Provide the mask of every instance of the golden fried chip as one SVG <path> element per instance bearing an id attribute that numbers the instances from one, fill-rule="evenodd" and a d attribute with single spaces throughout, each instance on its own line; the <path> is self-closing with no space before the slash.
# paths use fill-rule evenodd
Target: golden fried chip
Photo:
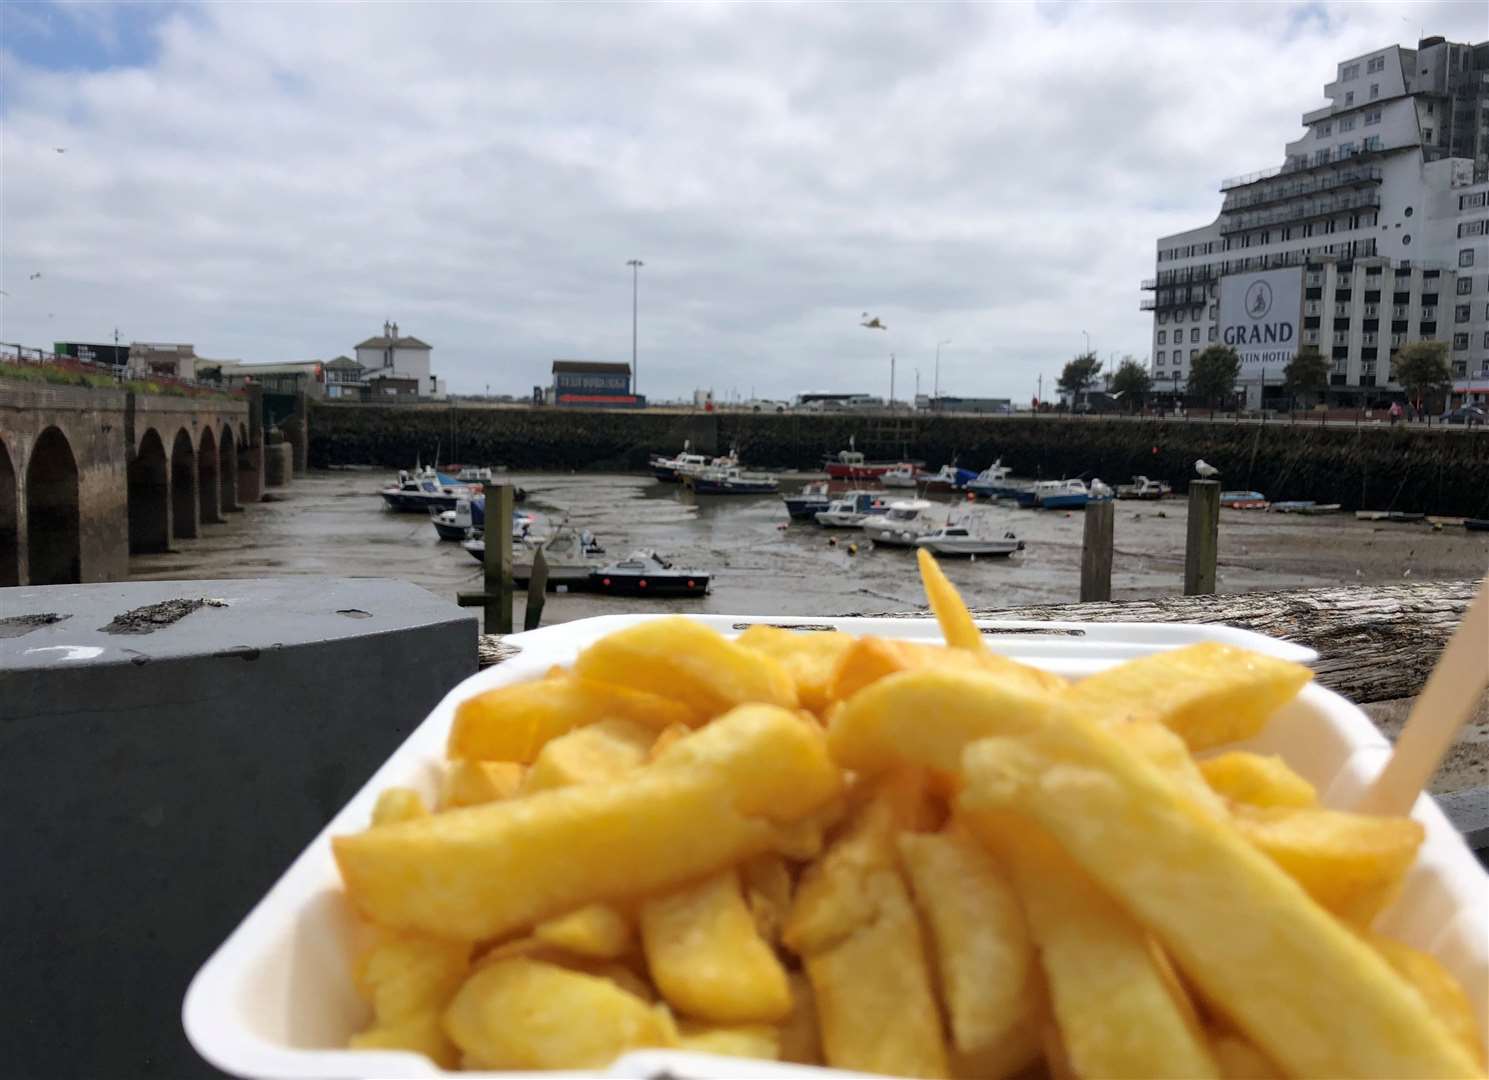
<path id="1" fill-rule="evenodd" d="M 681 1013 L 704 1020 L 725 1024 L 780 1021 L 789 1012 L 791 1003 L 786 973 L 769 944 L 758 934 L 754 919 L 741 894 L 737 872 L 732 867 L 643 902 L 639 908 L 642 942 L 652 979 L 666 1001 Z"/>
<path id="2" fill-rule="evenodd" d="M 1086 707 L 1089 715 L 1111 724 L 1129 717 L 1153 717 L 1180 734 L 1194 751 L 1254 736 L 1277 709 L 1291 700 L 1313 675 L 1301 665 L 1217 642 L 1203 642 L 1131 660 L 1076 682 L 1067 695 L 1072 706 Z"/>
<path id="3" fill-rule="evenodd" d="M 673 724 L 695 725 L 705 718 L 678 701 L 658 694 L 564 674 L 498 687 L 459 703 L 446 745 L 448 757 L 531 763 L 548 741 L 574 729 L 609 718 L 630 720 L 659 731 Z"/>
<path id="4" fill-rule="evenodd" d="M 756 623 L 748 628 L 735 639 L 735 644 L 778 661 L 794 681 L 801 706 L 819 714 L 831 703 L 831 683 L 839 660 L 856 639 L 842 632 L 798 631 Z"/>
<path id="5" fill-rule="evenodd" d="M 766 1024 L 719 1025 L 685 1021 L 679 1027 L 679 1045 L 681 1049 L 694 1052 L 763 1060 L 778 1060 L 780 1056 L 781 1036 L 777 1027 Z"/>
<path id="6" fill-rule="evenodd" d="M 778 824 L 800 819 L 827 805 L 841 790 L 842 774 L 828 757 L 822 731 L 792 711 L 758 705 L 744 706 L 669 747 L 656 761 L 609 784 L 561 788 L 333 838 L 333 850 L 350 899 L 358 908 L 382 925 L 466 940 L 495 939 L 590 903 L 663 891 L 772 848 Z"/>
<path id="7" fill-rule="evenodd" d="M 445 775 L 443 791 L 443 804 L 446 808 L 468 806 L 510 798 L 519 791 L 524 775 L 524 767 L 514 762 L 458 759 L 449 762 Z"/>
<path id="8" fill-rule="evenodd" d="M 832 676 L 829 693 L 833 701 L 846 700 L 865 688 L 888 676 L 903 672 L 924 670 L 979 671 L 999 678 L 1028 692 L 1061 692 L 1069 685 L 1060 677 L 982 649 L 975 651 L 873 637 L 856 639 L 843 653 Z"/>
<path id="9" fill-rule="evenodd" d="M 1478 1070 L 1456 1040 L 1378 955 L 1311 899 L 1290 877 L 1221 819 L 1199 811 L 1161 773 L 1107 729 L 1075 710 L 1026 733 L 984 740 L 968 748 L 964 761 L 966 787 L 959 799 L 966 811 L 1014 810 L 1039 822 L 1092 878 L 1159 939 L 1189 979 L 1284 1071 L 1306 1076 L 1473 1076 Z"/>
<path id="10" fill-rule="evenodd" d="M 762 703 L 794 708 L 798 703 L 794 682 L 778 662 L 729 640 L 695 620 L 680 616 L 647 620 L 603 637 L 582 651 L 574 666 L 576 676 L 666 697 L 685 706 L 695 716 L 708 719 L 745 703 Z"/>
<path id="11" fill-rule="evenodd" d="M 981 653 L 985 649 L 981 634 L 960 595 L 941 569 L 931 552 L 921 547 L 917 553 L 918 565 L 922 583 L 932 611 L 939 625 L 947 646 Z"/>
<path id="12" fill-rule="evenodd" d="M 634 943 L 634 934 L 630 920 L 612 904 L 593 903 L 561 916 L 538 923 L 533 929 L 532 937 L 545 945 L 566 951 L 579 957 L 595 959 L 612 959 L 627 955 Z"/>
<path id="13" fill-rule="evenodd" d="M 792 1003 L 791 1011 L 778 1028 L 780 1041 L 780 1060 L 797 1064 L 818 1065 L 822 1063 L 822 1051 L 814 996 L 810 981 L 803 972 L 796 971 L 789 974 Z"/>
<path id="14" fill-rule="evenodd" d="M 1403 978 L 1422 996 L 1428 1007 L 1447 1027 L 1482 1068 L 1489 1063 L 1472 1004 L 1461 984 L 1435 957 L 1390 938 L 1375 934 L 1366 934 L 1366 939 Z"/>
<path id="15" fill-rule="evenodd" d="M 1236 804 L 1233 819 L 1240 834 L 1271 858 L 1323 906 L 1361 926 L 1367 925 L 1396 895 L 1426 833 L 1421 824 L 1408 818 L 1356 814 L 1319 808 L 1260 807 Z"/>
<path id="16" fill-rule="evenodd" d="M 372 825 L 377 826 L 387 825 L 428 816 L 429 812 L 420 794 L 412 789 L 403 787 L 393 787 L 383 790 L 379 795 L 372 814 Z"/>
<path id="17" fill-rule="evenodd" d="M 403 1050 L 424 1054 L 442 1068 L 454 1069 L 459 1061 L 459 1052 L 444 1032 L 440 1012 L 429 1009 L 390 1023 L 377 1023 L 367 1029 L 352 1036 L 348 1041 L 348 1048 L 354 1050 Z"/>
<path id="18" fill-rule="evenodd" d="M 672 1047 L 679 1043 L 675 1026 L 665 1009 L 647 1003 L 603 978 L 520 957 L 502 960 L 478 970 L 460 989 L 444 1014 L 445 1031 L 470 1060 L 486 1070 L 593 1069 L 605 1067 L 626 1051 L 643 1047 Z"/>
<path id="19" fill-rule="evenodd" d="M 1214 791 L 1235 802 L 1266 807 L 1309 807 L 1317 804 L 1317 793 L 1312 785 L 1286 765 L 1280 756 L 1259 754 L 1245 751 L 1229 751 L 1199 762 L 1198 766 L 1205 780 Z"/>
<path id="20" fill-rule="evenodd" d="M 523 794 L 573 785 L 610 782 L 644 765 L 648 759 L 655 733 L 646 727 L 629 720 L 607 719 L 579 728 L 553 739 L 544 746 L 527 772 L 522 789 Z"/>

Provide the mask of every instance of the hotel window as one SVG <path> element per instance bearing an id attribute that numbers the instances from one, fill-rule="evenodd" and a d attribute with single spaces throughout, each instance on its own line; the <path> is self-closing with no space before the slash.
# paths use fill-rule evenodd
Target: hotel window
<path id="1" fill-rule="evenodd" d="M 1357 145 L 1352 141 L 1340 144 L 1337 149 L 1339 158 L 1343 159 L 1353 156 L 1357 153 Z"/>
<path id="2" fill-rule="evenodd" d="M 1470 304 L 1460 304 L 1455 306 L 1455 314 L 1454 319 L 1455 323 L 1466 323 L 1470 321 Z"/>
<path id="3" fill-rule="evenodd" d="M 1166 331 L 1161 330 L 1157 332 L 1157 344 L 1166 344 Z"/>
<path id="4" fill-rule="evenodd" d="M 1382 148 L 1382 141 L 1380 136 L 1369 136 L 1364 139 L 1362 145 L 1362 150 L 1366 152 L 1377 151 Z"/>
<path id="5" fill-rule="evenodd" d="M 1453 340 L 1453 347 L 1455 351 L 1462 350 L 1467 350 L 1469 346 L 1469 333 L 1455 333 Z"/>
<path id="6" fill-rule="evenodd" d="M 1364 121 L 1365 126 L 1372 126 L 1380 123 L 1382 116 L 1382 109 L 1378 109 L 1367 110 L 1364 114 Z"/>
<path id="7" fill-rule="evenodd" d="M 1344 105 L 1347 107 L 1353 104 L 1354 98 L 1354 91 L 1349 91 L 1345 93 Z"/>
<path id="8" fill-rule="evenodd" d="M 1423 141 L 1429 144 L 1433 142 L 1433 138 L 1434 132 L 1432 128 L 1423 128 Z"/>
<path id="9" fill-rule="evenodd" d="M 1315 129 L 1315 137 L 1320 139 L 1328 136 L 1332 134 L 1332 124 L 1326 123 L 1319 126 Z"/>
<path id="10" fill-rule="evenodd" d="M 1211 326 L 1208 330 L 1208 340 L 1212 342 L 1216 340 L 1217 336 L 1217 327 Z"/>
<path id="11" fill-rule="evenodd" d="M 1168 323 L 1169 314 L 1165 311 L 1159 313 L 1159 320 L 1160 325 Z"/>
<path id="12" fill-rule="evenodd" d="M 1483 346 L 1485 349 L 1489 349 L 1489 331 L 1485 331 L 1483 341 Z M 1489 366 L 1489 362 L 1486 362 L 1486 366 Z"/>
<path id="13" fill-rule="evenodd" d="M 1430 101 L 1426 103 L 1426 115 L 1433 115 L 1434 111 L 1434 104 Z"/>
<path id="14" fill-rule="evenodd" d="M 1355 126 L 1355 118 L 1351 116 L 1340 118 L 1338 125 L 1340 132 L 1353 130 Z"/>
<path id="15" fill-rule="evenodd" d="M 1212 304 L 1209 309 L 1209 318 L 1213 320 L 1217 317 L 1218 305 Z"/>
<path id="16" fill-rule="evenodd" d="M 1185 310 L 1181 308 L 1174 311 L 1173 315 L 1175 323 L 1184 322 Z"/>
<path id="17" fill-rule="evenodd" d="M 1456 288 L 1457 295 L 1470 295 L 1472 292 L 1472 286 L 1473 280 L 1471 276 L 1462 276 L 1457 279 Z"/>
<path id="18" fill-rule="evenodd" d="M 1458 265 L 1461 267 L 1472 267 L 1474 264 L 1474 248 L 1467 248 L 1459 250 Z"/>
<path id="19" fill-rule="evenodd" d="M 1383 71 L 1385 66 L 1384 55 L 1369 59 L 1366 68 L 1367 74 Z"/>
<path id="20" fill-rule="evenodd" d="M 1370 87 L 1369 96 L 1370 101 L 1379 98 L 1379 83 L 1372 83 Z"/>
<path id="21" fill-rule="evenodd" d="M 1342 66 L 1341 73 L 1341 81 L 1347 81 L 1352 80 L 1358 77 L 1360 72 L 1360 67 L 1358 63 Z"/>
<path id="22" fill-rule="evenodd" d="M 1190 343 L 1199 343 L 1200 327 L 1192 327 L 1190 333 Z"/>
<path id="23" fill-rule="evenodd" d="M 1161 350 L 1157 352 L 1157 362 L 1161 367 L 1165 362 L 1165 352 Z"/>
<path id="24" fill-rule="evenodd" d="M 1197 356 L 1199 350 L 1192 349 L 1189 352 L 1189 358 L 1192 362 Z"/>
<path id="25" fill-rule="evenodd" d="M 1465 194 L 1460 196 L 1459 205 L 1460 210 L 1476 208 L 1489 205 L 1489 191 Z"/>

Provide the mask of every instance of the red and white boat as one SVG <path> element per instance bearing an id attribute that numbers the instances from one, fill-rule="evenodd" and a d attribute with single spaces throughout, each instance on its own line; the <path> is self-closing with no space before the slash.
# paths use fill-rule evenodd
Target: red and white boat
<path id="1" fill-rule="evenodd" d="M 895 461 L 879 462 L 868 462 L 861 452 L 851 449 L 838 452 L 835 456 L 825 457 L 823 461 L 824 468 L 830 478 L 857 480 L 882 478 L 884 474 L 908 464 L 913 468 L 924 463 Z"/>

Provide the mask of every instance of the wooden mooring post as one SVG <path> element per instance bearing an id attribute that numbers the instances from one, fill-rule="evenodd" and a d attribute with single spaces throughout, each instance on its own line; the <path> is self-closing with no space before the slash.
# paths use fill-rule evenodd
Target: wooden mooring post
<path id="1" fill-rule="evenodd" d="M 546 598 L 546 585 L 548 573 L 546 558 L 542 549 L 538 548 L 535 552 L 528 581 L 523 630 L 527 631 L 538 629 Z"/>
<path id="2" fill-rule="evenodd" d="M 1088 502 L 1086 506 L 1081 563 L 1080 602 L 1107 601 L 1111 600 L 1111 579 L 1114 539 L 1114 505 L 1111 499 Z"/>
<path id="3" fill-rule="evenodd" d="M 483 627 L 486 634 L 511 634 L 513 629 L 513 597 L 511 533 L 514 503 L 513 488 L 506 483 L 487 487 L 484 534 L 484 587 L 480 593 L 461 592 L 457 594 L 457 603 L 463 607 L 480 607 L 484 608 Z"/>
<path id="4" fill-rule="evenodd" d="M 1221 483 L 1214 480 L 1198 480 L 1190 482 L 1185 563 L 1184 595 L 1214 594 L 1216 590 L 1216 573 Z"/>

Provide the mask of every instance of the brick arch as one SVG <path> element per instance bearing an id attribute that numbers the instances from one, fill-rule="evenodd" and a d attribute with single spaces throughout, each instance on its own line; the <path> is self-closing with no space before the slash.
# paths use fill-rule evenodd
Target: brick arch
<path id="1" fill-rule="evenodd" d="M 171 454 L 171 492 L 173 535 L 177 538 L 193 538 L 197 536 L 199 523 L 196 449 L 189 431 L 184 427 L 178 430 L 173 440 Z"/>
<path id="2" fill-rule="evenodd" d="M 59 428 L 51 426 L 41 432 L 31 450 L 26 473 L 28 580 L 31 585 L 67 584 L 81 582 L 81 521 L 79 497 L 79 473 L 76 459 L 69 441 Z"/>
<path id="3" fill-rule="evenodd" d="M 210 426 L 204 426 L 199 437 L 197 452 L 198 500 L 200 520 L 203 524 L 221 523 L 220 500 L 219 458 L 216 438 Z"/>
<path id="4" fill-rule="evenodd" d="M 19 487 L 13 460 L 4 439 L 0 437 L 0 587 L 20 585 L 19 566 L 20 543 L 19 528 Z"/>
<path id="5" fill-rule="evenodd" d="M 143 433 L 137 450 L 128 466 L 127 475 L 129 535 L 129 549 L 132 554 L 168 551 L 170 535 L 170 465 L 162 438 L 152 426 Z"/>
<path id="6" fill-rule="evenodd" d="M 238 459 L 233 431 L 231 423 L 224 423 L 218 441 L 218 454 L 220 481 L 220 511 L 231 512 L 241 509 L 238 502 Z"/>

